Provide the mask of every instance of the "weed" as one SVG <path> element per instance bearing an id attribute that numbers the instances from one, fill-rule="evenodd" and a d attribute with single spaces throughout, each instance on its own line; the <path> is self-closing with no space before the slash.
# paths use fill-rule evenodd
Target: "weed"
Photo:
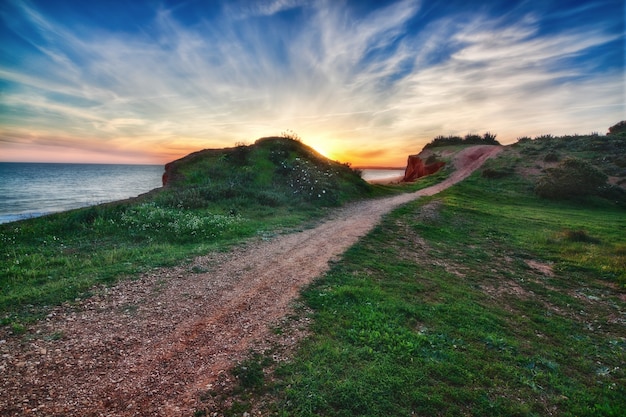
<path id="1" fill-rule="evenodd" d="M 265 381 L 264 368 L 272 363 L 271 358 L 263 356 L 257 353 L 250 358 L 239 364 L 233 369 L 232 373 L 238 380 L 242 388 L 250 390 L 257 390 L 263 387 L 264 381 Z"/>
<path id="2" fill-rule="evenodd" d="M 555 152 L 551 152 L 547 154 L 546 155 L 544 158 L 544 162 L 558 162 L 560 158 L 559 159 L 559 155 Z"/>
<path id="3" fill-rule="evenodd" d="M 586 231 L 581 229 L 575 230 L 566 229 L 560 233 L 564 240 L 571 242 L 578 242 L 598 244 L 600 243 L 600 240 L 596 238 L 589 235 Z"/>
<path id="4" fill-rule="evenodd" d="M 193 273 L 199 274 L 208 272 L 209 270 L 207 267 L 199 265 L 195 265 L 191 267 L 190 271 Z"/>
<path id="5" fill-rule="evenodd" d="M 53 341 L 60 340 L 64 337 L 64 333 L 61 331 L 56 331 L 45 337 L 45 340 Z"/>
<path id="6" fill-rule="evenodd" d="M 25 331 L 27 330 L 25 326 L 19 323 L 13 322 L 11 325 L 11 332 L 15 335 L 21 335 L 27 332 Z"/>
<path id="7" fill-rule="evenodd" d="M 498 169 L 489 168 L 482 170 L 482 171 L 481 175 L 485 178 L 494 179 L 499 179 L 507 177 L 513 175 L 513 171 L 510 169 Z"/>

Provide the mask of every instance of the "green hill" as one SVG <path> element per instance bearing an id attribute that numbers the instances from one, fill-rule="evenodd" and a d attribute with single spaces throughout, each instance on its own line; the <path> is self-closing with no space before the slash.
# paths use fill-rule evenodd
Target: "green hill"
<path id="1" fill-rule="evenodd" d="M 281 137 L 269 137 L 257 140 L 252 146 L 241 145 L 236 147 L 217 150 L 206 150 L 194 153 L 166 165 L 166 188 L 159 199 L 162 203 L 176 207 L 193 208 L 209 207 L 216 204 L 227 205 L 238 211 L 247 207 L 258 205 L 272 207 L 312 205 L 317 206 L 336 206 L 349 200 L 364 197 L 371 193 L 371 187 L 360 177 L 359 173 L 348 166 L 328 159 L 297 140 Z"/>

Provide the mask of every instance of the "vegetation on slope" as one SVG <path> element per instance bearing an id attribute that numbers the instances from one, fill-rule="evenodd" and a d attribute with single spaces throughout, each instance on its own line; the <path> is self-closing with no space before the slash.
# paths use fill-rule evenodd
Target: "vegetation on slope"
<path id="1" fill-rule="evenodd" d="M 289 138 L 279 137 L 261 138 L 252 146 L 241 145 L 234 148 L 219 150 L 200 151 L 168 165 L 168 188 L 158 200 L 163 204 L 179 208 L 207 208 L 217 203 L 221 206 L 231 203 L 233 210 L 246 209 L 250 204 L 273 207 L 312 205 L 317 206 L 336 206 L 355 198 L 360 198 L 371 193 L 371 187 L 360 177 L 359 173 L 348 166 L 328 159 L 300 142 Z"/>
<path id="2" fill-rule="evenodd" d="M 626 193 L 623 189 L 626 185 L 626 134 L 611 134 L 604 136 L 593 134 L 556 137 L 546 135 L 534 139 L 522 138 L 509 150 L 513 162 L 518 165 L 517 171 L 536 182 L 536 192 L 543 197 L 578 199 L 596 195 L 620 204 L 626 206 Z"/>
<path id="3" fill-rule="evenodd" d="M 496 139 L 497 135 L 487 132 L 482 136 L 475 134 L 468 134 L 464 137 L 456 136 L 437 136 L 430 142 L 424 146 L 424 150 L 438 147 L 462 145 L 501 145 Z"/>

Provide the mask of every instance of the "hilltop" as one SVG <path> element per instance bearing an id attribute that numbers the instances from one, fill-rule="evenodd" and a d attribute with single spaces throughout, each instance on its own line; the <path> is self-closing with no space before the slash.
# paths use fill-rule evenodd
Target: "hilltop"
<path id="1" fill-rule="evenodd" d="M 284 137 L 269 137 L 260 139 L 251 145 L 240 145 L 232 148 L 203 150 L 166 164 L 163 179 L 165 188 L 164 192 L 184 207 L 204 207 L 218 201 L 222 204 L 228 200 L 237 207 L 252 202 L 269 206 L 291 206 L 301 204 L 312 204 L 316 206 L 337 206 L 350 200 L 367 196 L 371 193 L 371 187 L 360 177 L 359 173 L 347 165 L 328 159 L 300 141 Z"/>

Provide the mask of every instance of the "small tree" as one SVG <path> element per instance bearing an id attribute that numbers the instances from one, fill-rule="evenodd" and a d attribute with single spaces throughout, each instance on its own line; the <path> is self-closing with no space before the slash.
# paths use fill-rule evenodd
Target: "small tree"
<path id="1" fill-rule="evenodd" d="M 500 145 L 500 143 L 496 140 L 497 134 L 494 134 L 490 132 L 486 132 L 483 136 L 483 141 L 485 144 Z"/>
<path id="2" fill-rule="evenodd" d="M 602 186 L 606 184 L 607 176 L 594 166 L 586 161 L 575 158 L 567 158 L 560 163 L 554 168 L 546 170 L 546 175 L 539 180 L 534 190 L 540 197 L 557 199 L 564 198 L 570 198 L 596 194 Z"/>

